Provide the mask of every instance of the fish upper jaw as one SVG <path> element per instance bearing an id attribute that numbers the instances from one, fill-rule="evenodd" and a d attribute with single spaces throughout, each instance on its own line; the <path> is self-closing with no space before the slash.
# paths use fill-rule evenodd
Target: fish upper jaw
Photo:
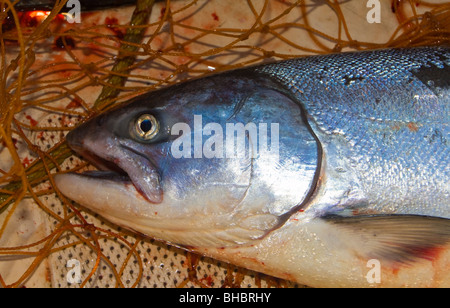
<path id="1" fill-rule="evenodd" d="M 117 153 L 124 159 L 117 159 L 117 165 L 127 173 L 134 185 L 137 191 L 149 202 L 158 204 L 163 201 L 163 189 L 162 191 L 160 176 L 155 166 L 150 161 L 148 158 L 130 148 L 125 146 L 121 146 Z"/>
<path id="2" fill-rule="evenodd" d="M 88 123 L 84 128 L 73 131 L 66 138 L 69 145 L 73 150 L 83 157 L 90 161 L 97 167 L 104 172 L 89 173 L 89 177 L 94 177 L 103 178 L 107 177 L 111 179 L 118 178 L 123 181 L 127 176 L 136 189 L 146 201 L 156 204 L 160 204 L 163 199 L 163 193 L 160 176 L 156 168 L 147 157 L 125 144 L 117 137 L 101 130 L 96 132 L 94 127 L 92 127 L 92 123 Z M 95 133 L 88 133 L 92 131 Z"/>

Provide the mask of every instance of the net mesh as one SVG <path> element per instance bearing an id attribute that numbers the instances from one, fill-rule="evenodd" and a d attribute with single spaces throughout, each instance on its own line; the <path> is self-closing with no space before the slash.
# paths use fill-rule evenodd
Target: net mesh
<path id="1" fill-rule="evenodd" d="M 312 54 L 390 47 L 402 47 L 449 43 L 450 18 L 450 3 L 445 1 L 393 0 L 369 1 L 380 7 L 380 23 L 369 23 L 369 19 L 377 16 L 366 1 L 310 0 L 306 1 L 257 0 L 237 1 L 229 0 L 177 0 L 155 2 L 149 15 L 149 1 L 139 0 L 137 6 L 81 13 L 81 23 L 68 23 L 69 16 L 61 13 L 68 0 L 57 0 L 52 11 L 17 12 L 13 7 L 18 1 L 0 0 L 0 73 L 0 285 L 4 287 L 38 286 L 73 287 L 293 287 L 298 285 L 197 255 L 126 231 L 64 198 L 55 188 L 52 174 L 93 169 L 90 165 L 73 154 L 64 141 L 65 134 L 83 121 L 125 100 L 148 91 L 194 77 L 254 64 Z M 72 260 L 79 261 L 81 281 L 75 281 L 68 263 Z M 135 19 L 138 13 L 149 16 L 148 20 Z"/>

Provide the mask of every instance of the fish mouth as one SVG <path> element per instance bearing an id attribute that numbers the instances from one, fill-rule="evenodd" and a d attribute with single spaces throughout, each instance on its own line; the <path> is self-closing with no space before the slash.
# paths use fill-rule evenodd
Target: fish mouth
<path id="1" fill-rule="evenodd" d="M 104 150 L 98 151 L 94 150 L 97 148 L 102 149 L 102 147 L 93 143 L 88 144 L 76 142 L 71 142 L 69 137 L 69 145 L 74 151 L 88 161 L 98 169 L 97 171 L 87 171 L 78 175 L 100 181 L 105 181 L 115 182 L 122 185 L 126 185 L 133 184 L 137 192 L 147 201 L 151 203 L 157 204 L 162 202 L 162 189 L 160 183 L 160 176 L 156 168 L 149 159 L 134 149 L 120 143 L 115 145 L 114 150 L 107 154 Z"/>
<path id="2" fill-rule="evenodd" d="M 123 183 L 126 184 L 132 184 L 134 185 L 128 175 L 123 174 L 119 174 L 115 172 L 111 171 L 105 171 L 86 171 L 80 174 L 81 175 L 87 177 L 94 178 L 92 179 L 106 180 Z"/>
<path id="3" fill-rule="evenodd" d="M 91 170 L 80 173 L 80 175 L 91 178 L 101 180 L 107 180 L 117 182 L 121 182 L 125 184 L 131 184 L 132 181 L 127 172 L 111 161 L 104 159 L 92 152 L 86 150 L 79 154 L 87 160 L 99 170 Z"/>

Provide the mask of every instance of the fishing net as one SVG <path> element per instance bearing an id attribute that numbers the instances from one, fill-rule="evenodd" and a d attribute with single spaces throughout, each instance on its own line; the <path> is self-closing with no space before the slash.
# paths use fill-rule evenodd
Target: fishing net
<path id="1" fill-rule="evenodd" d="M 78 16 L 67 14 L 66 0 L 56 1 L 52 11 L 19 12 L 13 8 L 18 1 L 0 0 L 0 48 L 1 52 L 0 119 L 0 285 L 4 287 L 29 287 L 42 286 L 67 287 L 292 287 L 297 285 L 194 254 L 126 231 L 66 199 L 56 190 L 52 176 L 57 173 L 87 170 L 94 168 L 72 153 L 64 141 L 64 136 L 81 122 L 133 96 L 187 79 L 243 66 L 306 55 L 377 48 L 448 44 L 450 27 L 450 3 L 445 1 L 395 0 L 368 1 L 364 0 L 285 0 L 219 0 L 137 1 L 137 5 L 82 13 Z"/>

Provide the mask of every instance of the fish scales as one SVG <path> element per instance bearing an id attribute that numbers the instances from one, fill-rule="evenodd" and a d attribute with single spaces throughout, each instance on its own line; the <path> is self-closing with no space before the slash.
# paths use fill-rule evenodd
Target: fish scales
<path id="1" fill-rule="evenodd" d="M 205 255 L 251 269 L 312 286 L 450 286 L 450 221 L 448 145 L 449 132 L 450 50 L 444 46 L 423 48 L 379 50 L 307 57 L 253 67 L 201 78 L 146 94 L 84 123 L 67 136 L 68 143 L 74 150 L 97 166 L 100 171 L 81 174 L 58 174 L 54 181 L 63 194 L 118 225 Z M 374 264 L 383 280 L 369 278 L 368 268 Z"/>
<path id="2" fill-rule="evenodd" d="M 449 136 L 450 103 L 449 98 L 450 55 L 447 49 L 422 48 L 421 53 L 414 49 L 393 50 L 317 57 L 313 62 L 306 59 L 300 59 L 264 66 L 255 70 L 267 74 L 289 87 L 313 121 L 313 126 L 323 145 L 330 143 L 337 137 L 345 140 L 346 157 L 357 171 L 364 192 L 371 201 L 365 209 L 387 214 L 399 212 L 422 215 L 433 215 L 450 218 L 448 181 L 450 169 L 448 159 L 450 153 L 447 143 Z M 421 79 L 423 71 L 434 70 L 435 74 L 430 76 L 424 83 Z M 437 83 L 448 82 L 439 88 Z"/>

